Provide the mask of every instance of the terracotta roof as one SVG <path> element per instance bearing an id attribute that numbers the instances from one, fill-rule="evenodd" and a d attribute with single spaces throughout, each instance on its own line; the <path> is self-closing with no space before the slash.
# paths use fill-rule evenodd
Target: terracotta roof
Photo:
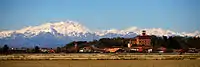
<path id="1" fill-rule="evenodd" d="M 151 36 L 147 36 L 149 35 L 145 36 L 138 36 L 135 38 L 144 39 L 151 39 Z"/>

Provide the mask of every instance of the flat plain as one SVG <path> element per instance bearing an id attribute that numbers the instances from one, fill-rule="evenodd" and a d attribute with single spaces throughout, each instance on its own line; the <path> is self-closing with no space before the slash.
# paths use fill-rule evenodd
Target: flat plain
<path id="1" fill-rule="evenodd" d="M 0 67 L 200 67 L 200 60 L 22 60 L 24 61 L 16 60 L 11 60 L 7 61 L 0 61 Z"/>

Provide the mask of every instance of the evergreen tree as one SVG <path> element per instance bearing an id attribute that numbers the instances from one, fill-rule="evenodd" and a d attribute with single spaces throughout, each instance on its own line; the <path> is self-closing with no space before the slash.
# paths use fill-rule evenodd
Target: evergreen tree
<path id="1" fill-rule="evenodd" d="M 59 47 L 57 47 L 56 52 L 59 53 L 61 52 L 61 48 Z"/>
<path id="2" fill-rule="evenodd" d="M 4 45 L 3 48 L 3 53 L 8 53 L 9 49 L 9 46 L 8 45 Z"/>
<path id="3" fill-rule="evenodd" d="M 34 51 L 35 53 L 39 53 L 40 51 L 40 50 L 39 46 L 35 46 Z"/>

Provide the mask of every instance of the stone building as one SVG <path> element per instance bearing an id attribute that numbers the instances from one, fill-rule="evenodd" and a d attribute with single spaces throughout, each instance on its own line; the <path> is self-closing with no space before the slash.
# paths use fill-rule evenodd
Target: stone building
<path id="1" fill-rule="evenodd" d="M 146 34 L 146 31 L 142 31 L 142 35 L 139 35 L 135 37 L 135 38 L 130 40 L 128 44 L 128 48 L 130 48 L 130 49 L 135 51 L 142 52 L 146 51 L 146 52 L 150 50 L 152 51 L 153 46 L 152 48 L 151 43 L 151 36 Z"/>
<path id="2" fill-rule="evenodd" d="M 151 36 L 150 35 L 146 35 L 146 31 L 142 31 L 142 35 L 139 35 L 134 38 L 134 39 L 129 41 L 128 47 L 137 46 L 151 46 Z"/>

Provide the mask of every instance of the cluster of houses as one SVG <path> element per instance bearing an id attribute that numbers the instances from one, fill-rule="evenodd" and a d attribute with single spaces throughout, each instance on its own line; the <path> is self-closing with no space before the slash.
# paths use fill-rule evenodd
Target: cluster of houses
<path id="1" fill-rule="evenodd" d="M 128 42 L 127 47 L 119 47 L 121 46 L 116 47 L 102 48 L 98 48 L 93 45 L 87 46 L 84 47 L 79 49 L 79 52 L 110 52 L 108 53 L 112 52 L 110 53 L 115 52 L 137 52 L 139 53 L 146 52 L 150 53 L 153 52 L 153 46 L 151 44 L 151 36 L 146 34 L 146 31 L 142 31 L 142 34 L 137 36 L 133 39 L 130 39 L 129 44 Z M 160 50 L 157 52 L 161 52 L 162 53 L 166 51 L 166 48 L 165 47 L 161 47 L 156 50 Z M 77 48 L 77 46 L 75 43 L 75 48 Z"/>
<path id="2" fill-rule="evenodd" d="M 29 48 L 23 48 L 25 47 L 21 48 L 11 48 L 9 49 L 9 53 L 34 53 L 35 51 L 34 50 L 36 49 L 31 48 L 33 49 Z M 39 53 L 56 53 L 56 49 L 48 48 L 39 48 Z"/>
<path id="3" fill-rule="evenodd" d="M 109 52 L 107 53 L 122 52 L 141 53 L 153 53 L 151 52 L 158 53 L 164 53 L 168 52 L 170 53 L 174 52 L 178 53 L 176 52 L 181 53 L 185 51 L 182 49 L 176 49 L 170 50 L 165 47 L 161 46 L 162 47 L 154 48 L 151 44 L 151 38 L 152 38 L 151 36 L 146 34 L 146 31 L 142 31 L 142 34 L 135 37 L 136 38 L 130 39 L 130 40 L 128 44 L 127 43 L 127 47 L 123 47 L 119 46 L 118 47 L 114 46 L 116 47 L 112 47 L 106 48 L 108 47 L 102 48 L 98 48 L 93 45 L 91 47 L 91 45 L 83 47 L 83 48 L 78 49 L 78 52 L 100 52 L 105 53 Z M 198 51 L 197 49 L 193 48 L 189 48 L 188 52 L 195 53 Z M 77 48 L 77 45 L 74 47 Z"/>

